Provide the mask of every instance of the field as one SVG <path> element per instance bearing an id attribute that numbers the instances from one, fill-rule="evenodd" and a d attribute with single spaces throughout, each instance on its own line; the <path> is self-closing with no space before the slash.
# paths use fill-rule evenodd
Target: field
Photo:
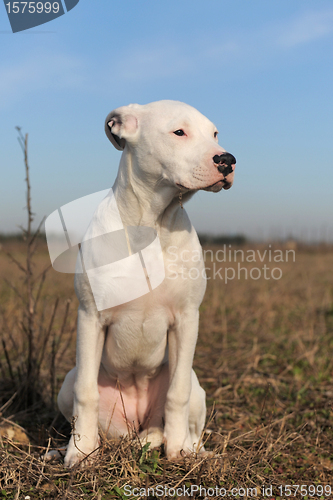
<path id="1" fill-rule="evenodd" d="M 56 409 L 56 394 L 66 373 L 75 364 L 75 332 L 77 301 L 73 288 L 73 276 L 61 274 L 50 268 L 40 289 L 36 308 L 29 300 L 24 271 L 26 246 L 22 241 L 3 241 L 0 253 L 0 322 L 2 342 L 0 349 L 1 392 L 0 397 L 0 498 L 14 499 L 77 498 L 102 499 L 147 497 L 148 489 L 161 485 L 171 488 L 195 487 L 192 491 L 196 498 L 220 498 L 224 495 L 236 498 L 327 498 L 333 483 L 333 433 L 332 429 L 333 371 L 333 248 L 326 246 L 243 245 L 239 249 L 256 261 L 242 263 L 240 252 L 228 262 L 220 261 L 230 248 L 205 247 L 208 285 L 201 311 L 200 329 L 194 364 L 199 379 L 207 394 L 207 422 L 204 438 L 207 449 L 216 452 L 207 458 L 187 457 L 174 464 L 166 460 L 162 449 L 152 451 L 142 448 L 135 437 L 117 442 L 102 441 L 99 455 L 93 464 L 69 471 L 56 463 L 46 463 L 41 457 L 44 451 L 67 441 L 71 429 Z M 33 276 L 37 277 L 49 263 L 46 245 L 41 240 L 34 258 Z M 186 491 L 177 489 L 175 498 L 185 497 Z M 162 498 L 156 494 L 149 490 L 150 498 Z M 242 270 L 238 279 L 238 264 L 249 272 Z M 5 252 L 11 252 L 16 264 L 7 256 Z M 164 490 L 165 498 L 174 491 Z M 280 263 L 272 259 L 280 254 Z M 226 268 L 229 281 L 225 284 Z M 261 270 L 266 265 L 266 274 Z"/>

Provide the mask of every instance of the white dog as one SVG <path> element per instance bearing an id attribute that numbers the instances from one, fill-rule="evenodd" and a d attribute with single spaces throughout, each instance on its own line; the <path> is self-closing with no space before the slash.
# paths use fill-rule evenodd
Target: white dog
<path id="1" fill-rule="evenodd" d="M 198 332 L 199 306 L 205 293 L 206 281 L 201 248 L 195 231 L 182 205 L 199 189 L 216 192 L 232 186 L 236 159 L 218 144 L 216 126 L 190 105 L 174 101 L 161 101 L 143 105 L 135 104 L 118 108 L 109 114 L 106 120 L 106 134 L 116 148 L 123 151 L 113 191 L 123 226 L 147 226 L 157 231 L 165 262 L 165 279 L 159 286 L 141 297 L 102 311 L 97 310 L 86 273 L 76 274 L 75 289 L 79 299 L 76 367 L 68 373 L 58 396 L 58 406 L 67 419 L 74 422 L 72 436 L 67 449 L 65 464 L 71 467 L 99 447 L 99 431 L 113 437 L 130 434 L 135 429 L 141 439 L 156 447 L 164 443 L 168 459 L 173 459 L 190 452 L 202 452 L 201 436 L 206 416 L 205 393 L 200 386 L 192 365 Z M 101 203 L 94 216 L 89 231 L 92 238 L 100 226 L 107 226 L 108 216 L 107 205 Z M 197 263 L 181 257 L 187 252 L 197 252 Z M 198 270 L 193 279 L 193 266 Z M 172 253 L 172 268 L 168 260 Z"/>

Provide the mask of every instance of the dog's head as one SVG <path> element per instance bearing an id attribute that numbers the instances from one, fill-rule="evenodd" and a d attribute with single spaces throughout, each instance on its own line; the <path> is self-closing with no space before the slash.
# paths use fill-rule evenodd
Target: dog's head
<path id="1" fill-rule="evenodd" d="M 133 156 L 133 169 L 140 169 L 140 176 L 152 181 L 170 184 L 183 192 L 193 191 L 201 189 L 216 192 L 222 189 L 228 189 L 232 186 L 236 161 L 235 157 L 224 150 L 218 143 L 218 132 L 214 124 L 192 106 L 176 101 L 159 101 L 144 105 L 133 104 L 115 109 L 106 117 L 105 130 L 109 139 L 118 150 L 124 150 Z"/>

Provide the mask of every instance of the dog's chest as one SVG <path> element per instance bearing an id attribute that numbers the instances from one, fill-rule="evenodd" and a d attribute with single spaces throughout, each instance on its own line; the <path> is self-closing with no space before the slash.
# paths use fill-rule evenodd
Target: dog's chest
<path id="1" fill-rule="evenodd" d="M 172 321 L 172 312 L 166 305 L 154 304 L 149 295 L 114 309 L 110 317 L 104 314 L 106 324 L 108 324 L 102 360 L 103 365 L 110 373 L 118 375 L 122 372 L 127 372 L 134 373 L 144 371 L 146 372 L 153 371 L 162 364 L 166 354 L 167 337 L 167 333 L 169 326 Z"/>

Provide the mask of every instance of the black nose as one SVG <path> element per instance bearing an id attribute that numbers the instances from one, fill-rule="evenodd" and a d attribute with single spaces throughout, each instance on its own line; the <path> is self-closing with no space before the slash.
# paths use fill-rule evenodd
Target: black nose
<path id="1" fill-rule="evenodd" d="M 214 163 L 218 165 L 218 169 L 220 173 L 221 173 L 225 176 L 229 174 L 233 171 L 232 166 L 232 165 L 236 164 L 236 160 L 234 156 L 232 154 L 225 152 L 227 153 L 223 153 L 220 155 L 215 155 L 213 158 Z"/>

